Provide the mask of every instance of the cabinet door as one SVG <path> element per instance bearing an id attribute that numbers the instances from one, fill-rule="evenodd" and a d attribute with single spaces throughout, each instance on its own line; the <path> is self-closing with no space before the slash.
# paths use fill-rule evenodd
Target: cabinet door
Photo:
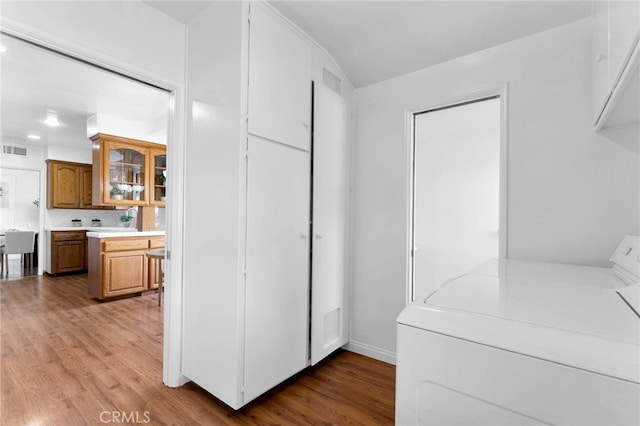
<path id="1" fill-rule="evenodd" d="M 85 270 L 86 265 L 85 257 L 86 253 L 85 243 L 84 239 L 79 241 L 68 241 L 56 243 L 53 244 L 52 263 L 53 273 L 61 273 Z"/>
<path id="2" fill-rule="evenodd" d="M 51 169 L 49 176 L 49 188 L 50 204 L 51 208 L 80 208 L 80 170 L 77 165 L 54 162 L 50 164 Z"/>
<path id="3" fill-rule="evenodd" d="M 613 89 L 629 59 L 633 49 L 638 41 L 638 36 L 640 29 L 640 2 L 636 1 L 611 1 L 609 4 L 609 34 L 610 40 L 609 63 L 609 87 Z"/>
<path id="4" fill-rule="evenodd" d="M 611 94 L 609 71 L 609 5 L 608 1 L 595 1 L 593 4 L 593 39 L 592 43 L 593 77 L 593 88 L 592 92 L 593 96 L 593 119 L 595 123 L 598 120 Z"/>
<path id="5" fill-rule="evenodd" d="M 347 105 L 344 98 L 318 83 L 314 92 L 313 195 L 312 285 L 311 332 L 311 362 L 315 364 L 347 342 L 346 305 L 347 253 L 348 191 L 349 127 Z"/>
<path id="6" fill-rule="evenodd" d="M 311 76 L 311 55 L 309 45 L 296 34 L 293 29 L 270 11 L 257 4 L 251 4 L 250 35 L 248 123 L 249 133 L 305 150 L 309 150 L 310 140 Z"/>
<path id="7" fill-rule="evenodd" d="M 134 205 L 148 205 L 149 182 L 148 175 L 148 160 L 149 150 L 144 147 L 138 147 L 123 143 L 105 140 L 102 146 L 104 153 L 103 178 L 102 183 L 103 199 L 105 204 L 129 206 Z"/>
<path id="8" fill-rule="evenodd" d="M 80 207 L 85 208 L 92 208 L 92 166 L 87 166 L 85 167 L 80 167 L 81 182 L 80 201 Z"/>
<path id="9" fill-rule="evenodd" d="M 153 190 L 151 197 L 151 204 L 156 206 L 163 207 L 167 204 L 165 200 L 166 196 L 166 150 L 160 150 L 152 149 L 150 152 L 150 157 L 152 165 L 152 173 L 150 185 L 152 186 Z"/>
<path id="10" fill-rule="evenodd" d="M 248 174 L 245 309 L 245 403 L 251 400 L 306 367 L 308 359 L 309 257 L 309 190 L 310 158 L 307 152 L 255 137 L 249 137 Z"/>
<path id="11" fill-rule="evenodd" d="M 160 274 L 158 268 L 161 261 L 156 259 L 148 259 L 148 289 L 157 289 L 159 285 L 160 278 Z"/>
<path id="12" fill-rule="evenodd" d="M 138 251 L 108 252 L 103 254 L 103 271 L 104 275 L 103 280 L 103 297 L 109 297 L 140 292 L 146 290 L 147 286 L 147 259 L 145 255 L 146 250 Z"/>

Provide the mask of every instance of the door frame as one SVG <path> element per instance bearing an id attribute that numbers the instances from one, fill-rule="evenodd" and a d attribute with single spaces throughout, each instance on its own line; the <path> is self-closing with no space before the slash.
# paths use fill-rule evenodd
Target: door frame
<path id="1" fill-rule="evenodd" d="M 500 163 L 499 194 L 499 259 L 508 259 L 508 116 L 508 82 L 498 86 L 476 89 L 435 102 L 405 109 L 405 144 L 406 174 L 405 178 L 407 183 L 405 249 L 405 305 L 412 303 L 415 297 L 414 290 L 414 264 L 413 260 L 414 238 L 414 209 L 415 187 L 415 116 L 434 110 L 457 106 L 462 104 L 480 101 L 487 98 L 500 97 Z"/>
<path id="2" fill-rule="evenodd" d="M 5 167 L 0 164 L 0 173 L 4 170 L 9 171 L 13 170 L 22 171 L 29 171 L 38 173 L 38 184 L 39 186 L 38 191 L 39 197 L 38 214 L 39 224 L 37 229 L 38 235 L 38 240 L 37 245 L 38 253 L 37 260 L 38 264 L 37 271 L 37 275 L 40 276 L 44 273 L 45 256 L 44 249 L 44 222 L 45 210 L 47 202 L 46 177 L 46 167 L 44 161 L 40 169 L 28 167 L 13 167 L 11 166 Z"/>
<path id="3" fill-rule="evenodd" d="M 182 352 L 182 288 L 184 280 L 183 258 L 184 238 L 184 187 L 186 139 L 185 121 L 186 111 L 184 83 L 170 82 L 157 73 L 139 69 L 135 66 L 106 55 L 96 49 L 68 39 L 63 40 L 45 31 L 3 21 L 0 25 L 0 33 L 26 42 L 91 66 L 129 78 L 165 91 L 169 94 L 167 133 L 167 142 L 168 166 L 172 171 L 167 178 L 169 187 L 175 189 L 167 193 L 166 222 L 166 239 L 165 294 L 163 356 L 163 381 L 167 386 L 174 387 L 181 386 L 189 380 L 181 374 Z"/>

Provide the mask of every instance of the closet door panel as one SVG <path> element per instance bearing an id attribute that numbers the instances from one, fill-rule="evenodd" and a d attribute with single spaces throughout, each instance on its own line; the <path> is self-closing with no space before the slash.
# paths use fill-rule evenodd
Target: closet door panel
<path id="1" fill-rule="evenodd" d="M 305 368 L 308 363 L 309 235 L 309 188 L 310 162 L 309 153 L 260 138 L 249 136 L 247 214 L 245 329 L 245 403 Z"/>
<path id="2" fill-rule="evenodd" d="M 310 141 L 311 75 L 311 47 L 286 24 L 272 12 L 257 4 L 251 4 L 249 47 L 249 80 L 248 129 L 249 133 L 301 149 L 309 150 Z"/>
<path id="3" fill-rule="evenodd" d="M 311 363 L 315 364 L 340 347 L 347 343 L 346 297 L 347 267 L 348 180 L 348 116 L 346 102 L 341 96 L 325 87 L 322 83 L 316 83 L 314 98 L 314 125 L 313 222 L 312 298 L 311 347 Z"/>

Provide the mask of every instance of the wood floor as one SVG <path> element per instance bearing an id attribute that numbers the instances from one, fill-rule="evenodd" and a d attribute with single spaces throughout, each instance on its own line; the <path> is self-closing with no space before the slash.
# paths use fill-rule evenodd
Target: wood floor
<path id="1" fill-rule="evenodd" d="M 345 351 L 339 352 L 315 367 L 308 369 L 242 409 L 235 412 L 192 383 L 178 388 L 168 388 L 162 384 L 162 308 L 157 307 L 157 294 L 152 294 L 100 304 L 87 296 L 87 275 L 73 275 L 60 277 L 36 276 L 0 280 L 0 363 L 0 425 L 80 425 L 84 424 L 261 425 L 391 425 L 394 421 L 395 368 L 391 365 Z"/>

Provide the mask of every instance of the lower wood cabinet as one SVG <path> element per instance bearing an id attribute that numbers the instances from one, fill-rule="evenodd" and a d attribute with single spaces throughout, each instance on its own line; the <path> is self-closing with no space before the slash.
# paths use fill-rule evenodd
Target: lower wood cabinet
<path id="1" fill-rule="evenodd" d="M 53 231 L 51 234 L 51 269 L 50 273 L 53 274 L 82 271 L 87 270 L 86 253 L 86 235 L 85 231 Z"/>
<path id="2" fill-rule="evenodd" d="M 89 295 L 99 299 L 106 299 L 143 292 L 158 287 L 157 263 L 145 257 L 149 248 L 164 247 L 164 236 L 140 236 L 134 237 L 89 238 Z"/>
<path id="3" fill-rule="evenodd" d="M 148 289 L 157 289 L 159 285 L 160 277 L 158 267 L 159 260 L 153 259 L 148 259 Z M 160 239 L 150 239 L 149 244 L 150 249 L 156 248 L 160 248 L 165 246 L 164 238 Z"/>

